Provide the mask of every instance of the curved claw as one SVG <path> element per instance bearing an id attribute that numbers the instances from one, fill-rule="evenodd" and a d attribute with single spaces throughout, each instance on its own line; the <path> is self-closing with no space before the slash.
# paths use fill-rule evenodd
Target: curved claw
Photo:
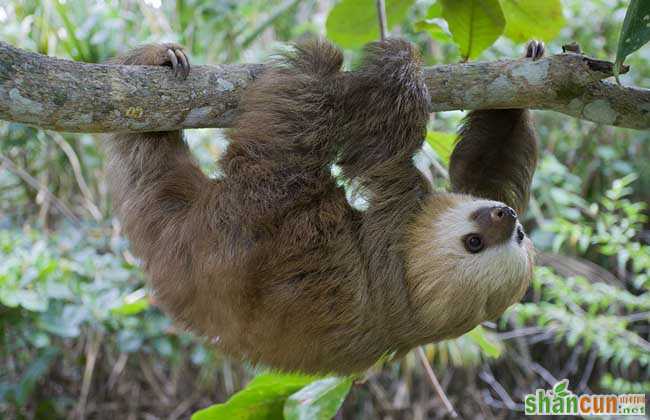
<path id="1" fill-rule="evenodd" d="M 545 49 L 545 45 L 543 41 L 532 40 L 527 43 L 525 57 L 528 58 L 532 58 L 534 61 L 544 56 Z"/>
<path id="2" fill-rule="evenodd" d="M 170 61 L 174 74 L 175 77 L 178 77 L 178 60 L 176 56 L 176 55 L 172 49 L 166 49 L 166 54 Z"/>
<path id="3" fill-rule="evenodd" d="M 180 68 L 181 76 L 184 80 L 185 79 L 187 78 L 190 72 L 190 66 L 189 61 L 186 56 L 184 52 L 181 50 L 175 50 L 175 53 L 178 59 L 180 64 Z"/>

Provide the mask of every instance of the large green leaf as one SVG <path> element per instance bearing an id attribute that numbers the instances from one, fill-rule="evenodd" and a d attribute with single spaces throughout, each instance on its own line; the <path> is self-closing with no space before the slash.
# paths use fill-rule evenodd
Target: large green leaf
<path id="1" fill-rule="evenodd" d="M 562 11 L 562 5 L 560 0 L 500 0 L 506 23 L 504 34 L 509 38 L 517 42 L 525 42 L 531 39 L 535 39 L 549 41 L 556 37 L 565 24 L 564 17 Z"/>
<path id="2" fill-rule="evenodd" d="M 433 3 L 430 7 L 425 18 L 415 23 L 413 28 L 417 31 L 426 31 L 434 39 L 443 42 L 451 42 L 452 39 L 447 27 L 447 23 L 442 18 L 442 8 L 440 3 Z"/>
<path id="3" fill-rule="evenodd" d="M 226 419 L 249 420 L 268 420 L 283 419 L 283 407 L 288 397 L 317 378 L 309 376 L 285 374 L 263 374 L 256 377 L 241 391 L 235 394 L 226 402 L 222 404 L 217 404 L 196 412 L 192 416 L 192 420 L 219 420 Z"/>
<path id="4" fill-rule="evenodd" d="M 620 66 L 628 55 L 635 51 L 645 44 L 650 40 L 650 1 L 646 0 L 631 0 L 630 4 L 628 7 L 619 38 L 616 59 L 616 64 L 615 68 L 617 73 Z"/>
<path id="5" fill-rule="evenodd" d="M 503 32 L 505 25 L 504 15 L 498 0 L 441 0 L 443 16 L 449 25 L 449 29 L 455 42 L 460 48 L 461 55 L 465 60 L 475 58 L 484 50 L 493 44 Z"/>
<path id="6" fill-rule="evenodd" d="M 342 0 L 333 7 L 327 18 L 326 27 L 328 38 L 342 47 L 354 49 L 362 47 L 366 43 L 380 39 L 379 27 L 375 0 Z M 403 21 L 410 7 L 414 4 L 416 0 L 386 0 L 386 9 L 388 29 Z"/>
<path id="7" fill-rule="evenodd" d="M 286 420 L 328 420 L 335 416 L 346 397 L 352 384 L 352 378 L 329 377 L 324 379 L 313 382 L 292 395 L 286 402 L 284 408 L 284 416 Z"/>

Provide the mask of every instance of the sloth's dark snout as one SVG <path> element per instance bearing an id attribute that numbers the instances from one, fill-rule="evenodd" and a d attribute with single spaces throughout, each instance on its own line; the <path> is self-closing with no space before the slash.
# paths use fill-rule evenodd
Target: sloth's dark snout
<path id="1" fill-rule="evenodd" d="M 495 206 L 488 206 L 480 208 L 472 213 L 472 217 L 477 225 L 485 241 L 489 244 L 498 244 L 509 240 L 512 236 L 517 223 L 517 214 L 511 207 L 501 205 Z"/>
<path id="2" fill-rule="evenodd" d="M 491 208 L 490 213 L 490 217 L 493 223 L 504 223 L 503 220 L 511 220 L 516 221 L 517 217 L 516 212 L 511 208 L 507 206 L 496 206 Z"/>

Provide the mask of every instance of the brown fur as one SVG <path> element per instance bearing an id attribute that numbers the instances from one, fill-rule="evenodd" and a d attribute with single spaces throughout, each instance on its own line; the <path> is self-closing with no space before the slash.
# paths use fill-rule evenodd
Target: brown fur
<path id="1" fill-rule="evenodd" d="M 436 261 L 413 261 L 412 231 L 420 231 L 419 241 L 431 240 L 432 229 L 426 228 L 439 210 L 473 198 L 450 194 L 432 194 L 411 161 L 426 132 L 428 95 L 419 68 L 419 55 L 409 43 L 393 39 L 368 45 L 361 67 L 349 73 L 340 72 L 342 53 L 323 40 L 314 40 L 298 46 L 296 51 L 273 65 L 248 88 L 241 102 L 242 111 L 229 135 L 231 142 L 221 163 L 224 179 L 211 181 L 198 169 L 179 131 L 113 135 L 109 152 L 114 201 L 135 253 L 142 259 L 157 299 L 167 312 L 184 325 L 216 341 L 224 353 L 284 370 L 349 373 L 366 369 L 386 352 L 403 351 L 433 339 L 456 336 L 484 319 L 484 313 L 472 314 L 472 290 L 455 291 L 453 299 L 435 299 L 435 316 L 426 298 L 410 273 L 418 263 L 423 271 Z M 346 177 L 356 180 L 369 197 L 369 210 L 361 212 L 353 209 L 331 175 L 330 165 L 337 161 Z M 135 65 L 168 65 L 167 49 L 180 49 L 174 44 L 149 45 L 115 61 Z M 489 128 L 487 120 L 471 118 L 462 139 L 475 138 L 475 128 L 482 134 Z M 455 189 L 464 190 L 465 170 L 454 167 Z M 520 296 L 519 285 L 499 300 L 509 304 Z M 455 308 L 448 317 L 438 304 L 462 305 L 462 314 Z M 505 173 L 497 172 L 504 183 L 512 182 Z M 440 320 L 433 326 L 429 315 Z"/>

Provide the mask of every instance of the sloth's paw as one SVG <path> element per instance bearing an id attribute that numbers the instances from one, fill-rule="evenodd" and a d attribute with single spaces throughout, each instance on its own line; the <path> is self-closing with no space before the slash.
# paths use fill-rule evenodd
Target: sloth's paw
<path id="1" fill-rule="evenodd" d="M 545 45 L 543 41 L 531 40 L 526 44 L 525 53 L 524 58 L 532 58 L 534 61 L 544 56 L 545 49 Z"/>
<path id="2" fill-rule="evenodd" d="M 108 61 L 116 64 L 137 65 L 168 66 L 172 68 L 175 78 L 185 79 L 189 75 L 190 69 L 190 63 L 181 45 L 174 43 L 162 43 L 160 44 L 150 44 L 138 48 L 121 57 Z"/>
<path id="3" fill-rule="evenodd" d="M 165 50 L 166 60 L 158 65 L 166 65 L 171 66 L 175 77 L 182 79 L 186 79 L 190 71 L 190 64 L 187 56 L 180 45 L 176 44 L 163 44 L 164 47 L 168 47 Z"/>

